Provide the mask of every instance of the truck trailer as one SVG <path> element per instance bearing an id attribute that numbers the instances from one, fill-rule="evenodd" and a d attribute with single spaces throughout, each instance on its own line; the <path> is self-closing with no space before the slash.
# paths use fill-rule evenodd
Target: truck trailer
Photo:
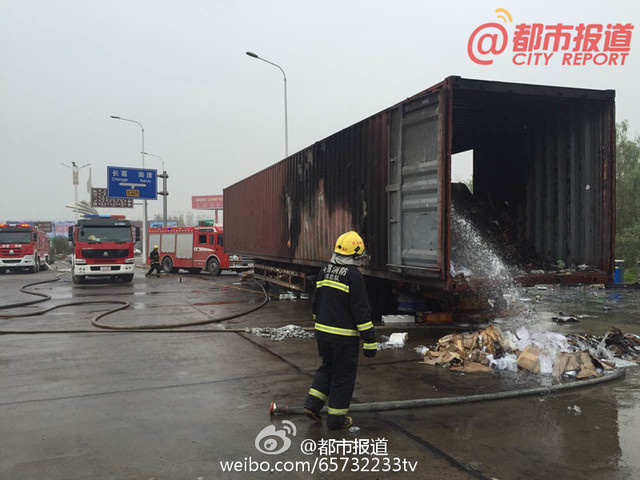
<path id="1" fill-rule="evenodd" d="M 224 213 L 227 252 L 255 257 L 257 275 L 291 289 L 306 290 L 308 278 L 330 257 L 336 238 L 349 229 L 361 233 L 371 260 L 361 271 L 383 290 L 391 284 L 428 296 L 440 293 L 450 297 L 468 288 L 466 282 L 452 272 L 452 193 L 451 170 L 452 154 L 473 151 L 473 193 L 470 200 L 505 208 L 514 220 L 505 242 L 534 256 L 537 265 L 530 265 L 518 279 L 522 284 L 551 283 L 610 283 L 613 270 L 615 195 L 615 91 L 474 80 L 453 76 L 437 84 L 304 149 L 224 190 Z"/>

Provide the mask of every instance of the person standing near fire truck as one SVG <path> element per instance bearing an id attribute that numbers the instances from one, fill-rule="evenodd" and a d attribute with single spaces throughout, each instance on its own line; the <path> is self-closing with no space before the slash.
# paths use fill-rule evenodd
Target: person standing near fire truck
<path id="1" fill-rule="evenodd" d="M 160 276 L 160 258 L 158 249 L 158 245 L 154 245 L 154 247 L 149 256 L 150 260 L 150 268 L 148 272 L 147 272 L 145 276 L 148 276 L 152 274 L 155 269 L 157 277 L 158 279 Z"/>
<path id="2" fill-rule="evenodd" d="M 363 263 L 365 247 L 362 239 L 355 231 L 349 231 L 340 236 L 336 243 L 330 263 L 321 270 L 317 278 L 316 289 L 312 302 L 312 311 L 315 321 L 315 335 L 322 364 L 316 372 L 304 405 L 304 414 L 318 423 L 322 421 L 320 413 L 324 403 L 328 401 L 327 427 L 331 430 L 350 427 L 353 422 L 351 417 L 347 415 L 355 384 L 361 337 L 363 341 L 363 353 L 365 357 L 375 357 L 377 350 L 375 329 L 371 320 L 371 313 L 364 280 L 357 267 Z"/>

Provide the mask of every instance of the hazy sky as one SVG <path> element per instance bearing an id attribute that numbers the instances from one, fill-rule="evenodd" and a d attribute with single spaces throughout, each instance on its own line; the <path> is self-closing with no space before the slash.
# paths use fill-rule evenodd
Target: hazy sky
<path id="1" fill-rule="evenodd" d="M 483 1 L 219 1 L 184 0 L 180 1 L 0 0 L 0 220 L 21 219 L 59 220 L 73 218 L 65 205 L 74 199 L 70 172 L 59 163 L 92 163 L 94 186 L 106 186 L 106 165 L 141 166 L 139 126 L 109 118 L 110 114 L 136 119 L 145 125 L 146 150 L 164 157 L 170 177 L 169 211 L 189 211 L 191 194 L 221 194 L 223 188 L 284 157 L 283 79 L 278 69 L 244 55 L 247 49 L 283 66 L 288 76 L 289 124 L 289 151 L 296 151 L 450 76 L 617 90 L 617 120 L 629 119 L 632 131 L 640 131 L 640 44 L 634 31 L 630 54 L 624 67 L 514 66 L 509 55 L 498 57 L 492 66 L 478 66 L 467 57 L 467 42 L 473 29 L 486 22 L 497 22 L 495 8 L 507 8 L 516 23 L 633 23 L 640 26 L 640 1 L 487 2 Z M 81 174 L 80 199 L 86 199 L 86 168 Z M 150 202 L 150 216 L 161 211 L 162 201 Z M 120 211 L 141 219 L 141 208 Z M 160 161 L 148 157 L 147 167 L 160 167 Z"/>

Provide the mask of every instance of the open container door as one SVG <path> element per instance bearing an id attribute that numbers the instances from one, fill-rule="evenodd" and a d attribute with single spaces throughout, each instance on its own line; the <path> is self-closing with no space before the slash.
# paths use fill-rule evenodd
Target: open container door
<path id="1" fill-rule="evenodd" d="M 405 101 L 391 110 L 390 129 L 388 203 L 389 239 L 388 270 L 406 275 L 441 280 L 446 279 L 446 258 L 448 254 L 444 240 L 447 233 L 446 210 L 445 206 L 448 188 L 445 182 L 447 175 L 447 120 L 448 102 L 445 88 L 441 86 L 436 90 Z"/>

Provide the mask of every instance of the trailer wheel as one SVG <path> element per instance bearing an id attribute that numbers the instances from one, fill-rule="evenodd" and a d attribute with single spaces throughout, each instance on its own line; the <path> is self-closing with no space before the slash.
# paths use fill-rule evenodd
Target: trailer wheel
<path id="1" fill-rule="evenodd" d="M 207 271 L 212 275 L 218 275 L 221 273 L 221 269 L 219 261 L 215 258 L 211 258 L 207 263 Z"/>
<path id="2" fill-rule="evenodd" d="M 168 274 L 173 272 L 173 262 L 171 258 L 167 256 L 163 259 L 162 264 L 163 271 Z"/>
<path id="3" fill-rule="evenodd" d="M 31 267 L 30 272 L 31 273 L 36 273 L 40 271 L 40 261 L 39 256 L 35 256 L 35 262 L 33 267 Z"/>
<path id="4" fill-rule="evenodd" d="M 203 270 L 200 268 L 189 268 L 188 271 L 191 274 L 197 274 L 201 272 Z"/>

